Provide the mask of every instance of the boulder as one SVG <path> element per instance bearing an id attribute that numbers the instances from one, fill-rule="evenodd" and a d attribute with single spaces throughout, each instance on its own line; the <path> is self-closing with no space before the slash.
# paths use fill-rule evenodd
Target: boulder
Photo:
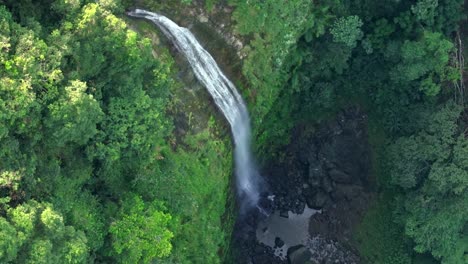
<path id="1" fill-rule="evenodd" d="M 333 169 L 329 171 L 329 177 L 334 181 L 338 183 L 351 183 L 353 179 L 352 179 L 351 175 L 337 169 Z"/>
<path id="2" fill-rule="evenodd" d="M 301 201 L 298 199 L 296 199 L 296 201 L 294 203 L 291 211 L 295 214 L 302 214 L 304 212 L 305 206 L 305 202 Z"/>
<path id="3" fill-rule="evenodd" d="M 327 214 L 318 213 L 313 215 L 310 219 L 309 224 L 309 234 L 312 236 L 317 236 L 326 237 L 328 238 L 332 236 L 334 231 L 329 217 Z"/>
<path id="4" fill-rule="evenodd" d="M 308 207 L 314 209 L 318 210 L 323 208 L 325 204 L 329 201 L 329 197 L 328 194 L 321 190 L 320 190 L 312 196 L 306 197 L 306 200 Z"/>
<path id="5" fill-rule="evenodd" d="M 338 184 L 336 185 L 336 189 L 332 194 L 332 196 L 335 201 L 346 200 L 350 201 L 355 198 L 359 196 L 363 191 L 363 187 L 358 185 Z"/>
<path id="6" fill-rule="evenodd" d="M 320 181 L 324 174 L 320 161 L 317 159 L 310 161 L 308 171 L 309 169 L 308 181 L 311 187 L 317 187 L 320 185 Z"/>
<path id="7" fill-rule="evenodd" d="M 330 179 L 330 178 L 326 176 L 322 178 L 322 181 L 321 186 L 324 191 L 325 189 L 325 192 L 330 193 L 334 190 L 334 184 Z"/>
<path id="8" fill-rule="evenodd" d="M 198 17 L 199 22 L 203 23 L 207 23 L 209 20 L 210 19 L 206 16 L 202 14 L 201 13 Z"/>
<path id="9" fill-rule="evenodd" d="M 309 249 L 302 245 L 298 245 L 288 249 L 288 260 L 290 264 L 301 264 L 312 263 L 311 260 L 312 254 Z"/>
<path id="10" fill-rule="evenodd" d="M 320 149 L 320 151 L 318 155 L 319 159 L 326 168 L 329 169 L 335 168 L 338 160 L 339 160 L 339 153 L 340 149 L 336 147 L 335 140 L 332 139 L 331 141 L 324 142 Z"/>
<path id="11" fill-rule="evenodd" d="M 316 154 L 317 150 L 315 143 L 310 143 L 308 139 L 304 139 L 304 141 L 298 142 L 294 150 L 297 155 L 298 160 L 302 163 L 305 164 L 309 163 L 309 160 L 314 158 L 314 155 L 316 158 Z"/>
<path id="12" fill-rule="evenodd" d="M 339 135 L 343 133 L 343 129 L 342 128 L 343 122 L 340 122 L 339 117 L 338 120 L 332 123 L 332 125 L 330 127 L 330 131 L 334 136 Z"/>
<path id="13" fill-rule="evenodd" d="M 281 211 L 280 209 L 280 215 L 279 213 L 280 217 L 286 218 L 289 218 L 288 210 L 286 210 L 282 209 Z"/>
<path id="14" fill-rule="evenodd" d="M 284 242 L 284 241 L 280 239 L 282 238 L 277 237 L 275 239 L 275 247 L 279 248 L 283 247 L 285 243 Z"/>

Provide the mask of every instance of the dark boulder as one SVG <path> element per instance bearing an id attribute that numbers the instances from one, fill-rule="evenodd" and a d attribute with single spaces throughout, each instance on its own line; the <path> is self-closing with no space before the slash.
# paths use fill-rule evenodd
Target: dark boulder
<path id="1" fill-rule="evenodd" d="M 363 192 L 363 187 L 358 185 L 338 184 L 336 186 L 336 190 L 332 193 L 332 197 L 334 201 L 337 201 L 346 200 L 350 201 L 355 198 L 360 196 Z"/>
<path id="2" fill-rule="evenodd" d="M 289 218 L 288 210 L 284 210 L 284 209 L 280 211 L 280 216 L 285 218 Z"/>
<path id="3" fill-rule="evenodd" d="M 317 210 L 322 209 L 329 200 L 330 199 L 328 195 L 328 194 L 321 190 L 320 190 L 317 192 L 312 196 L 306 197 L 306 201 L 309 208 L 315 209 Z"/>
<path id="4" fill-rule="evenodd" d="M 317 146 L 309 139 L 301 138 L 304 139 L 302 142 L 297 142 L 300 144 L 295 145 L 295 151 L 298 155 L 297 156 L 298 160 L 304 164 L 310 163 L 310 159 L 312 159 L 316 158 L 317 148 Z"/>
<path id="5" fill-rule="evenodd" d="M 302 214 L 304 212 L 305 206 L 305 202 L 302 201 L 298 199 L 296 201 L 295 200 L 291 209 L 291 211 L 295 214 Z"/>
<path id="6" fill-rule="evenodd" d="M 260 255 L 268 252 L 267 248 L 262 245 L 258 244 L 257 244 L 254 249 L 254 253 L 258 255 Z"/>
<path id="7" fill-rule="evenodd" d="M 275 239 L 275 247 L 279 248 L 283 247 L 285 243 L 284 242 L 284 241 L 280 239 L 282 238 L 277 237 Z"/>
<path id="8" fill-rule="evenodd" d="M 351 183 L 353 180 L 351 176 L 351 175 L 337 169 L 332 169 L 328 174 L 332 180 L 338 183 Z"/>
<path id="9" fill-rule="evenodd" d="M 331 193 L 334 189 L 334 184 L 330 179 L 330 178 L 325 176 L 325 177 L 322 178 L 322 181 L 321 186 L 324 191 L 328 193 Z"/>
<path id="10" fill-rule="evenodd" d="M 311 260 L 312 254 L 309 249 L 302 245 L 298 245 L 288 249 L 288 260 L 290 264 L 305 264 L 312 263 Z"/>
<path id="11" fill-rule="evenodd" d="M 309 171 L 308 179 L 308 183 L 313 187 L 318 187 L 320 184 L 321 178 L 323 177 L 324 173 L 322 166 L 319 160 L 317 159 L 315 159 L 310 161 L 308 169 Z"/>

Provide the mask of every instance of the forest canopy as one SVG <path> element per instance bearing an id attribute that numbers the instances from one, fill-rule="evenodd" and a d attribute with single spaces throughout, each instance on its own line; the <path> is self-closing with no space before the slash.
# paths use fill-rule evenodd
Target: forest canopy
<path id="1" fill-rule="evenodd" d="M 123 6 L 119 1 L 11 1 L 0 1 L 0 259 L 1 263 L 147 263 L 164 258 L 179 263 L 188 263 L 196 259 L 205 259 L 210 263 L 221 262 L 216 252 L 228 238 L 221 221 L 227 194 L 231 163 L 228 143 L 215 136 L 216 126 L 207 124 L 205 129 L 180 139 L 174 139 L 173 120 L 167 113 L 180 107 L 172 95 L 179 84 L 173 78 L 173 61 L 164 50 L 155 53 L 151 41 L 130 28 L 124 19 Z M 215 157 L 219 160 L 214 166 L 204 161 Z M 205 198 L 209 194 L 214 198 L 206 203 Z"/>

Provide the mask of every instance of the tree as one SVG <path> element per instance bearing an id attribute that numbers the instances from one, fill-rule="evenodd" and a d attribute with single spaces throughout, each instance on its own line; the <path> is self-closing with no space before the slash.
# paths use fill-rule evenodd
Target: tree
<path id="1" fill-rule="evenodd" d="M 412 13 L 416 16 L 417 20 L 426 25 L 427 26 L 433 26 L 434 24 L 434 18 L 436 14 L 436 10 L 438 6 L 438 0 L 421 0 L 411 7 L 411 9 Z"/>
<path id="2" fill-rule="evenodd" d="M 138 263 L 141 261 L 144 263 L 149 263 L 156 258 L 160 258 L 168 256 L 171 252 L 172 246 L 170 242 L 174 234 L 167 228 L 172 216 L 159 210 L 163 208 L 159 202 L 145 203 L 142 198 L 136 195 L 129 195 L 129 198 L 123 200 L 120 212 L 120 218 L 111 224 L 110 231 L 112 238 L 112 245 L 116 257 L 120 263 Z"/>
<path id="3" fill-rule="evenodd" d="M 58 100 L 48 106 L 50 117 L 46 120 L 46 124 L 54 141 L 54 146 L 61 147 L 68 143 L 74 143 L 79 145 L 83 145 L 98 132 L 97 131 L 96 125 L 103 119 L 103 113 L 98 102 L 94 99 L 92 95 L 86 93 L 87 88 L 86 83 L 75 80 L 76 81 L 71 81 L 69 86 L 65 87 L 64 95 Z"/>
<path id="4" fill-rule="evenodd" d="M 18 238 L 16 230 L 7 220 L 0 216 L 0 261 L 5 262 L 10 262 L 15 259 L 20 247 L 22 243 Z"/>
<path id="5" fill-rule="evenodd" d="M 52 4 L 52 9 L 58 13 L 64 15 L 62 16 L 67 16 L 71 18 L 74 18 L 79 10 L 81 6 L 81 0 L 55 0 Z"/>
<path id="6" fill-rule="evenodd" d="M 406 40 L 401 48 L 401 60 L 391 73 L 392 79 L 399 83 L 411 82 L 417 80 L 424 79 L 419 88 L 420 91 L 429 96 L 434 96 L 438 94 L 440 90 L 440 82 L 446 79 L 446 73 L 449 68 L 448 64 L 449 60 L 449 55 L 453 48 L 453 44 L 449 41 L 440 33 L 428 32 L 424 32 L 420 40 L 414 41 Z"/>
<path id="7" fill-rule="evenodd" d="M 88 253 L 87 240 L 82 231 L 76 231 L 73 227 L 65 225 L 61 214 L 53 209 L 51 205 L 47 203 L 40 203 L 30 199 L 29 202 L 8 210 L 6 218 L 0 217 L 0 236 L 5 239 L 0 242 L 2 249 L 0 253 L 0 258 L 4 261 L 12 261 L 18 263 L 42 263 L 46 264 L 65 263 L 87 263 Z M 15 236 L 8 238 L 8 236 Z"/>
<path id="8" fill-rule="evenodd" d="M 333 25 L 330 31 L 333 36 L 334 42 L 343 44 L 350 48 L 356 47 L 358 41 L 362 39 L 363 35 L 361 28 L 363 24 L 361 20 L 358 16 L 349 16 L 347 17 L 342 17 L 337 20 Z"/>
<path id="9" fill-rule="evenodd" d="M 31 263 L 89 263 L 108 253 L 101 247 L 111 238 L 105 225 L 116 211 L 102 209 L 113 208 L 112 196 L 133 187 L 126 180 L 130 177 L 150 179 L 157 172 L 160 149 L 167 148 L 166 138 L 172 129 L 171 121 L 165 114 L 172 83 L 170 62 L 166 64 L 154 58 L 149 40 L 141 37 L 112 12 L 122 12 L 120 0 L 108 0 L 90 4 L 88 0 L 6 1 L 0 7 L 0 124 L 0 240 L 0 262 Z M 164 225 L 170 221 L 170 214 L 159 214 L 147 205 L 148 219 L 160 219 L 151 228 L 158 223 Z M 158 254 L 146 243 L 145 253 L 149 258 L 170 254 L 169 245 L 162 244 Z M 119 179 L 123 184 L 116 187 L 114 179 Z M 118 190 L 110 195 L 108 189 Z M 172 233 L 165 234 L 168 240 Z"/>
<path id="10" fill-rule="evenodd" d="M 430 117 L 420 123 L 420 130 L 414 135 L 400 138 L 389 148 L 390 154 L 391 174 L 394 183 L 406 190 L 400 198 L 399 205 L 400 209 L 398 219 L 405 225 L 405 233 L 416 242 L 415 250 L 420 253 L 430 252 L 444 263 L 465 263 L 468 246 L 464 232 L 468 217 L 466 206 L 468 202 L 468 140 L 460 133 L 456 122 L 462 109 L 451 102 L 436 112 L 426 115 Z"/>

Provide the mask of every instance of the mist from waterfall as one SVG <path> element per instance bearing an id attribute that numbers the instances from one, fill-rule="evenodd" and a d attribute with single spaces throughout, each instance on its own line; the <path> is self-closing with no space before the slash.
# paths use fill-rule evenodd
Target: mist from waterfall
<path id="1" fill-rule="evenodd" d="M 247 108 L 242 98 L 231 81 L 225 76 L 213 58 L 201 45 L 190 31 L 186 28 L 181 27 L 166 17 L 153 12 L 140 9 L 126 13 L 130 16 L 147 19 L 151 21 L 159 27 L 162 31 L 174 44 L 180 52 L 184 54 L 192 68 L 197 78 L 207 89 L 213 98 L 215 103 L 221 111 L 229 123 L 231 127 L 235 145 L 234 151 L 237 191 L 243 207 L 250 206 L 256 206 L 259 199 L 259 188 L 260 176 L 254 163 L 250 148 L 251 128 Z"/>

